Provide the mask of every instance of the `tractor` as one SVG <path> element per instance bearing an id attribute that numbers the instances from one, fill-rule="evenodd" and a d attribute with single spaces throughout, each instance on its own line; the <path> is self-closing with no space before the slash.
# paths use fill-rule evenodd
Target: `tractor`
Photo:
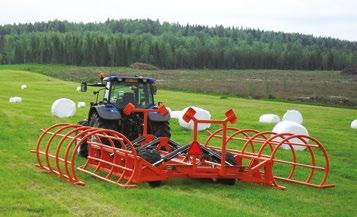
<path id="1" fill-rule="evenodd" d="M 123 112 L 124 108 L 129 104 L 131 104 L 138 108 L 149 109 L 156 109 L 161 103 L 160 101 L 156 107 L 154 100 L 157 90 L 155 83 L 155 79 L 139 76 L 113 76 L 105 77 L 100 73 L 100 83 L 88 84 L 85 82 L 81 82 L 81 92 L 86 92 L 88 86 L 101 88 L 92 93 L 97 96 L 95 102 L 91 102 L 87 120 L 81 121 L 78 123 L 81 125 L 114 130 L 124 135 L 130 140 L 134 140 L 143 134 L 144 123 L 143 114 L 135 112 L 129 115 L 124 115 Z M 148 115 L 148 133 L 157 137 L 171 137 L 169 122 L 170 118 L 170 114 L 163 115 L 158 112 L 150 112 Z M 83 144 L 80 148 L 79 155 L 85 157 L 88 155 L 87 145 Z M 103 98 L 99 101 L 100 92 L 103 91 Z"/>

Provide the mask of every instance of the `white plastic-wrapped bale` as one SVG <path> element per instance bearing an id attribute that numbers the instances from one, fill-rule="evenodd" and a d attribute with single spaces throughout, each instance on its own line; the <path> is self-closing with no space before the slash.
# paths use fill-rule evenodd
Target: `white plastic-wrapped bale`
<path id="1" fill-rule="evenodd" d="M 183 111 L 171 111 L 170 114 L 171 118 L 176 118 L 177 120 L 180 116 L 182 112 Z"/>
<path id="2" fill-rule="evenodd" d="M 288 110 L 283 116 L 282 120 L 285 121 L 290 121 L 300 124 L 304 123 L 303 122 L 303 117 L 301 113 L 297 110 Z"/>
<path id="3" fill-rule="evenodd" d="M 171 109 L 170 107 L 166 107 L 167 110 L 170 115 L 171 115 L 172 110 Z"/>
<path id="4" fill-rule="evenodd" d="M 79 86 L 75 89 L 79 92 L 81 91 L 81 87 Z"/>
<path id="5" fill-rule="evenodd" d="M 28 86 L 26 84 L 22 84 L 21 87 L 22 90 L 24 90 L 28 88 Z"/>
<path id="6" fill-rule="evenodd" d="M 72 100 L 65 98 L 60 98 L 62 99 L 57 99 L 52 105 L 51 109 L 51 113 L 55 116 L 59 118 L 62 118 L 71 117 L 75 114 L 76 110 L 76 104 Z"/>
<path id="7" fill-rule="evenodd" d="M 9 100 L 10 103 L 21 103 L 22 102 L 22 98 L 17 96 L 13 97 L 10 97 Z"/>
<path id="8" fill-rule="evenodd" d="M 211 120 L 211 116 L 210 112 L 201 108 L 192 106 L 191 107 L 192 108 L 196 111 L 195 118 L 199 120 Z M 183 116 L 185 113 L 190 107 L 186 107 L 187 108 L 183 109 L 179 117 L 179 125 L 184 128 L 193 130 L 193 122 L 192 120 L 189 122 L 188 123 L 183 120 Z M 200 123 L 199 125 L 198 123 L 198 131 L 201 131 L 209 128 L 210 126 L 210 124 L 204 124 Z"/>
<path id="9" fill-rule="evenodd" d="M 354 119 L 351 123 L 351 128 L 353 129 L 357 129 L 357 118 L 355 121 Z"/>
<path id="10" fill-rule="evenodd" d="M 289 121 L 282 121 L 275 125 L 275 126 L 272 131 L 275 133 L 281 134 L 282 133 L 287 133 L 303 135 L 309 135 L 307 129 L 303 126 L 302 125 L 295 122 Z M 294 138 L 289 141 L 290 142 L 296 144 L 305 144 L 303 143 L 305 142 L 298 138 Z M 303 150 L 307 147 L 303 146 L 297 145 L 292 145 L 293 149 L 296 150 Z M 290 146 L 287 144 L 283 144 L 281 147 L 281 148 L 286 149 L 290 149 Z M 282 138 L 277 138 L 273 140 L 277 142 L 283 141 L 282 140 Z M 308 143 L 308 139 L 304 139 L 306 143 L 307 141 Z"/>
<path id="11" fill-rule="evenodd" d="M 77 107 L 80 108 L 84 108 L 86 105 L 86 103 L 84 102 L 78 102 Z"/>
<path id="12" fill-rule="evenodd" d="M 259 121 L 259 122 L 264 123 L 276 123 L 280 122 L 280 117 L 278 115 L 272 114 L 264 114 L 260 116 Z"/>

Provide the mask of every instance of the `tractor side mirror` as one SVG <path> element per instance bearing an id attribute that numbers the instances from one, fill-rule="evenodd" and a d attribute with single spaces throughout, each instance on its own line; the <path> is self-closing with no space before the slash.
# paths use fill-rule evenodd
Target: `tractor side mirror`
<path id="1" fill-rule="evenodd" d="M 87 92 L 87 82 L 83 81 L 85 82 L 81 82 L 81 92 Z"/>
<path id="2" fill-rule="evenodd" d="M 157 86 L 156 85 L 152 85 L 152 95 L 156 95 L 157 91 Z"/>

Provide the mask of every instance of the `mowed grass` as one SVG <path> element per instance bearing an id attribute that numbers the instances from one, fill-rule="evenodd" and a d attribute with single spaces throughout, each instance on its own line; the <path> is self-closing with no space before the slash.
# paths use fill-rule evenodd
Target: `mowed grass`
<path id="1" fill-rule="evenodd" d="M 158 79 L 158 86 L 163 89 L 215 94 L 230 96 L 236 96 L 248 98 L 284 100 L 314 104 L 324 104 L 344 106 L 357 106 L 357 76 L 353 75 L 344 75 L 337 71 L 315 71 L 293 70 L 251 69 L 219 69 L 215 70 L 207 69 L 198 69 L 156 70 L 152 71 L 148 70 L 138 70 L 126 67 L 100 67 L 86 66 L 52 65 L 24 64 L 22 65 L 0 65 L 0 69 L 4 69 L 23 70 L 36 72 L 65 80 L 80 82 L 84 79 L 91 81 L 97 80 L 99 70 L 106 73 L 106 75 L 125 74 L 148 76 Z"/>
<path id="2" fill-rule="evenodd" d="M 304 124 L 308 129 L 310 134 L 322 142 L 330 155 L 331 163 L 331 173 L 328 183 L 335 183 L 337 187 L 330 189 L 317 189 L 284 183 L 288 190 L 284 191 L 254 184 L 238 183 L 233 186 L 226 186 L 198 180 L 180 179 L 167 181 L 159 188 L 152 189 L 145 183 L 134 189 L 124 189 L 101 181 L 89 176 L 83 175 L 86 187 L 79 187 L 39 170 L 34 166 L 36 161 L 30 150 L 34 148 L 41 129 L 55 123 L 64 122 L 76 122 L 85 118 L 89 107 L 78 110 L 75 116 L 69 119 L 61 120 L 51 116 L 50 109 L 52 103 L 56 98 L 66 97 L 76 101 L 84 101 L 88 104 L 94 98 L 90 91 L 83 93 L 76 92 L 77 84 L 26 71 L 0 70 L 0 212 L 0 216 L 356 216 L 357 210 L 355 204 L 357 200 L 357 131 L 349 128 L 351 121 L 357 118 L 357 110 L 353 109 L 325 107 L 287 103 L 243 99 L 231 97 L 223 98 L 218 96 L 163 90 L 159 90 L 156 101 L 162 101 L 174 110 L 182 109 L 188 105 L 200 106 L 212 112 L 213 118 L 223 118 L 225 111 L 232 107 L 238 113 L 239 123 L 233 125 L 240 128 L 253 128 L 261 130 L 270 130 L 273 126 L 257 123 L 261 113 L 283 114 L 287 109 L 299 109 L 304 116 Z M 191 132 L 180 128 L 176 120 L 171 120 L 173 139 L 181 143 L 191 142 Z M 8 102 L 10 96 L 20 96 L 24 98 L 22 104 L 12 104 Z M 24 82 L 29 88 L 23 91 L 19 88 Z"/>

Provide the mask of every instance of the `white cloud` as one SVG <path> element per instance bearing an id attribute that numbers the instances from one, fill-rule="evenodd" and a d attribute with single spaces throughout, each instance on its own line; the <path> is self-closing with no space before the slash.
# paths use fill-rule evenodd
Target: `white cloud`
<path id="1" fill-rule="evenodd" d="M 64 0 L 60 1 L 42 0 L 20 1 L 22 0 L 5 0 L 0 7 L 0 24 L 24 22 L 46 21 L 55 19 L 88 22 L 103 21 L 109 18 L 117 19 L 124 18 L 144 18 L 159 19 L 162 21 L 196 24 L 202 24 L 211 26 L 222 24 L 225 26 L 240 26 L 270 30 L 290 32 L 297 32 L 319 36 L 328 36 L 357 41 L 357 2 L 352 0 L 280 0 L 264 1 L 252 0 L 248 1 L 240 0 L 216 0 L 212 1 L 190 0 L 177 0 L 173 1 L 165 0 L 132 0 L 128 1 L 114 0 Z"/>

